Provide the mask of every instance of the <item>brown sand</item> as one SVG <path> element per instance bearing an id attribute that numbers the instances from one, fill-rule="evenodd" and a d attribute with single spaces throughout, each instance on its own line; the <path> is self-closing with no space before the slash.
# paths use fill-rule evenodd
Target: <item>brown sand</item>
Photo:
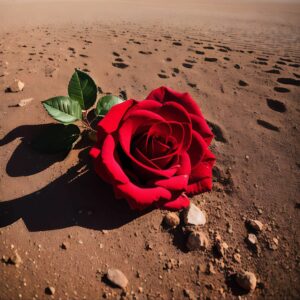
<path id="1" fill-rule="evenodd" d="M 0 227 L 0 256 L 10 257 L 16 249 L 23 260 L 19 267 L 0 262 L 0 299 L 117 299 L 123 295 L 124 299 L 180 299 L 198 297 L 202 299 L 232 299 L 244 293 L 233 284 L 231 275 L 240 270 L 254 271 L 259 282 L 255 291 L 246 296 L 250 299 L 295 299 L 300 297 L 299 278 L 300 259 L 299 254 L 299 133 L 300 27 L 300 2 L 278 1 L 137 1 L 98 1 L 0 1 Z M 230 247 L 223 258 L 216 257 L 212 251 L 200 252 L 187 252 L 185 248 L 185 234 L 179 230 L 169 231 L 160 226 L 165 212 L 157 210 L 141 214 L 130 211 L 124 202 L 115 202 L 111 188 L 100 181 L 88 165 L 87 151 L 78 146 L 65 160 L 60 156 L 46 156 L 35 153 L 29 145 L 31 139 L 45 124 L 53 122 L 39 102 L 55 95 L 66 94 L 67 83 L 75 67 L 88 70 L 103 91 L 117 94 L 125 90 L 128 97 L 143 99 L 152 89 L 164 85 L 193 94 L 217 135 L 211 149 L 217 156 L 214 191 L 191 199 L 207 213 L 208 222 L 203 229 L 212 241 L 216 231 Z M 101 279 L 109 267 L 120 268 L 130 281 L 126 293 L 111 287 Z M 247 218 L 259 219 L 266 227 L 258 237 L 258 251 L 251 250 L 245 241 L 248 233 L 244 223 Z M 15 77 L 26 83 L 24 91 L 15 94 L 3 92 Z M 112 53 L 116 51 L 129 67 L 122 69 L 111 66 L 116 58 Z M 213 264 L 215 273 L 209 275 L 201 271 L 209 261 Z M 23 107 L 14 107 L 21 99 L 33 97 L 34 101 Z M 55 294 L 49 297 L 45 292 L 47 286 L 55 287 Z M 232 256 L 239 251 L 242 262 L 236 262 Z M 69 243 L 66 251 L 59 247 L 63 242 Z M 289 78 L 286 85 L 278 78 Z"/>

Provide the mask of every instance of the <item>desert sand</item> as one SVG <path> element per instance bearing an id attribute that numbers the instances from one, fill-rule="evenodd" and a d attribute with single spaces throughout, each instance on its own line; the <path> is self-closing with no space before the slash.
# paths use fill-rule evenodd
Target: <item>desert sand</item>
<path id="1" fill-rule="evenodd" d="M 300 121 L 300 5 L 299 1 L 250 1 L 168 0 L 140 1 L 136 0 L 64 1 L 1 1 L 0 6 L 0 259 L 0 299 L 227 299 L 300 299 L 299 217 Z M 30 144 L 32 139 L 45 125 L 53 122 L 41 105 L 41 101 L 57 95 L 66 95 L 68 81 L 75 68 L 86 71 L 94 78 L 102 92 L 143 100 L 151 90 L 163 85 L 182 92 L 189 92 L 196 100 L 215 134 L 211 149 L 217 158 L 212 192 L 196 196 L 191 199 L 207 216 L 207 223 L 200 229 L 207 235 L 210 246 L 205 251 L 188 251 L 186 247 L 187 235 L 182 224 L 175 229 L 169 229 L 161 224 L 167 211 L 149 210 L 141 213 L 130 211 L 125 201 L 115 201 L 111 187 L 99 179 L 92 170 L 87 141 L 79 142 L 66 158 L 61 155 L 43 155 L 34 151 Z M 104 279 L 108 268 L 119 268 L 130 281 L 125 290 L 113 287 Z M 234 275 L 244 270 L 254 273 L 257 280 L 256 289 L 249 293 L 237 286 Z M 249 219 L 259 220 L 264 226 L 251 246 L 247 240 L 249 229 L 246 225 Z M 7 94 L 6 89 L 15 78 L 25 83 L 24 91 Z M 213 250 L 217 234 L 228 245 L 221 255 Z M 26 106 L 18 107 L 19 100 L 33 98 Z M 120 69 L 120 62 L 126 66 Z"/>

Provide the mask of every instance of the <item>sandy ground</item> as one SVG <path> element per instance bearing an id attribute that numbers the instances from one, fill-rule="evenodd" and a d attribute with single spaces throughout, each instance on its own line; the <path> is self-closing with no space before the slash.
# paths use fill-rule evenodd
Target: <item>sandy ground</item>
<path id="1" fill-rule="evenodd" d="M 0 299 L 189 299 L 228 299 L 240 297 L 244 299 L 299 299 L 300 262 L 299 249 L 299 161 L 300 7 L 299 2 L 277 1 L 145 1 L 0 1 L 0 240 Z M 111 188 L 98 179 L 91 168 L 85 143 L 81 143 L 64 159 L 61 155 L 48 156 L 37 154 L 30 146 L 31 139 L 47 124 L 53 122 L 39 102 L 53 96 L 66 94 L 68 81 L 76 66 L 90 73 L 104 93 L 125 94 L 130 98 L 142 99 L 153 89 L 162 85 L 191 93 L 198 103 L 217 136 L 211 148 L 217 157 L 217 163 L 214 173 L 214 188 L 212 192 L 194 197 L 192 201 L 207 213 L 208 221 L 202 230 L 207 234 L 212 246 L 217 231 L 229 247 L 221 258 L 210 248 L 205 251 L 186 251 L 186 234 L 180 225 L 174 231 L 161 226 L 165 211 L 155 210 L 141 214 L 130 211 L 124 202 L 114 200 Z M 255 292 L 247 294 L 235 285 L 232 275 L 242 270 L 251 271 L 256 275 L 258 282 Z M 121 269 L 129 280 L 126 291 L 109 286 L 103 277 L 109 267 Z M 252 248 L 245 240 L 249 232 L 244 223 L 249 219 L 261 220 L 265 228 L 257 237 L 257 244 Z M 24 91 L 17 93 L 4 93 L 6 89 L 15 78 L 25 82 Z M 17 251 L 22 261 L 18 267 L 5 261 Z M 33 101 L 23 108 L 15 106 L 21 99 L 33 97 Z M 123 69 L 112 66 L 120 58 L 129 66 Z M 44 292 L 46 287 L 55 287 L 55 293 L 51 296 Z M 67 249 L 61 249 L 62 242 L 67 245 Z M 214 267 L 207 272 L 207 264 Z"/>

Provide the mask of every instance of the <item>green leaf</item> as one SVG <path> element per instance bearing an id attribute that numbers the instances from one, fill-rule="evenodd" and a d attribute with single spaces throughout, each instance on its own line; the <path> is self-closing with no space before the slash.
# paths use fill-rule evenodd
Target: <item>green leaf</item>
<path id="1" fill-rule="evenodd" d="M 82 118 L 82 113 L 81 108 L 78 102 L 72 100 L 68 97 L 63 96 L 60 96 L 52 98 L 42 102 L 43 105 L 49 114 L 50 115 L 56 120 L 65 123 L 69 123 L 73 122 Z"/>
<path id="2" fill-rule="evenodd" d="M 95 110 L 96 115 L 101 116 L 105 116 L 111 108 L 115 105 L 122 103 L 124 100 L 116 96 L 111 95 L 107 95 L 98 100 L 96 107 L 96 112 Z"/>
<path id="3" fill-rule="evenodd" d="M 70 98 L 78 102 L 83 110 L 86 110 L 93 106 L 96 100 L 97 96 L 97 87 L 95 83 L 91 77 L 86 73 L 83 72 L 76 69 L 73 75 L 72 76 L 68 86 L 68 93 Z"/>
<path id="4" fill-rule="evenodd" d="M 74 143 L 80 135 L 80 129 L 76 125 L 72 124 L 67 125 L 61 124 L 51 124 L 45 128 L 32 142 L 32 145 L 34 149 L 40 152 L 45 153 L 51 154 L 63 152 L 67 152 L 71 150 Z"/>

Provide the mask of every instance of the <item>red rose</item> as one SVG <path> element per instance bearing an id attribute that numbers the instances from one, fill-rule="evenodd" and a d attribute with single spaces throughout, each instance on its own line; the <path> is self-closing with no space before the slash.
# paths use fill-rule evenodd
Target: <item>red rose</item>
<path id="1" fill-rule="evenodd" d="M 179 93 L 169 88 L 161 87 L 151 92 L 144 101 L 129 100 L 114 106 L 98 124 L 97 141 L 96 145 L 91 149 L 90 154 L 93 158 L 96 172 L 104 180 L 113 186 L 116 198 L 125 198 L 132 209 L 143 209 L 153 204 L 157 207 L 176 210 L 189 206 L 189 200 L 186 194 L 198 194 L 212 189 L 212 167 L 215 161 L 215 157 L 208 148 L 213 136 L 198 106 L 188 93 Z"/>

